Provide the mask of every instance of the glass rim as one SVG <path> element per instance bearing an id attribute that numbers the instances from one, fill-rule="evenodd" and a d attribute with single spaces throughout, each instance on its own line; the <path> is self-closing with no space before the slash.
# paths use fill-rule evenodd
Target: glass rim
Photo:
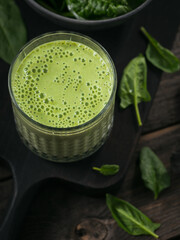
<path id="1" fill-rule="evenodd" d="M 15 106 L 25 118 L 26 119 L 31 122 L 35 125 L 41 128 L 51 131 L 55 132 L 62 131 L 68 131 L 79 130 L 82 128 L 87 127 L 92 124 L 100 117 L 101 117 L 110 105 L 113 100 L 114 96 L 116 92 L 117 84 L 117 74 L 115 66 L 113 61 L 111 57 L 105 48 L 99 43 L 95 40 L 90 37 L 83 34 L 71 31 L 51 31 L 53 32 L 48 32 L 40 35 L 33 38 L 24 45 L 19 51 L 16 55 L 10 66 L 9 72 L 8 75 L 8 87 L 11 99 Z M 113 86 L 111 94 L 109 99 L 107 103 L 97 115 L 86 122 L 82 124 L 76 126 L 63 128 L 58 127 L 54 127 L 48 126 L 34 120 L 27 115 L 19 106 L 14 96 L 12 88 L 11 79 L 13 68 L 15 63 L 19 56 L 25 48 L 34 42 L 44 37 L 52 35 L 59 35 L 64 34 L 78 36 L 88 40 L 88 41 L 92 42 L 104 52 L 106 56 L 112 70 L 113 74 Z M 49 42 L 57 41 L 58 40 L 53 40 Z M 43 43 L 38 46 L 44 44 L 46 43 Z M 78 41 L 73 40 L 73 41 L 78 42 Z M 83 43 L 82 43 L 82 44 L 86 45 Z"/>

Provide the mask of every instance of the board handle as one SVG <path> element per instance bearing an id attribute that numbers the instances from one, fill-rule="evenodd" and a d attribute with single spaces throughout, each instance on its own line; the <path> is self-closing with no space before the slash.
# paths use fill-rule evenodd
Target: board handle
<path id="1" fill-rule="evenodd" d="M 34 196 L 37 192 L 44 179 L 37 176 L 32 178 L 32 173 L 29 169 L 28 164 L 25 163 L 22 167 L 21 165 L 21 171 L 23 171 L 23 175 L 18 174 L 19 172 L 20 171 L 17 172 L 15 167 L 10 163 L 9 163 L 11 167 L 13 174 L 14 186 L 13 197 L 9 206 L 9 208 L 2 224 L 0 227 L 0 240 L 14 240 L 17 238 L 17 234 L 18 234 L 22 223 L 27 211 L 30 204 Z M 31 181 L 28 180 L 31 179 Z"/>

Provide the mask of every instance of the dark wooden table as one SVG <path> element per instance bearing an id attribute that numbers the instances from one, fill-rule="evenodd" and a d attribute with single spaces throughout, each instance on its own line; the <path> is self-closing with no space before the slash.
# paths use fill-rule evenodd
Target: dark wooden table
<path id="1" fill-rule="evenodd" d="M 163 74 L 159 87 L 147 120 L 143 127 L 143 132 L 133 157 L 127 174 L 123 182 L 113 194 L 131 203 L 141 210 L 155 222 L 161 223 L 161 227 L 156 232 L 160 237 L 161 240 L 180 240 L 180 174 L 171 161 L 176 152 L 180 151 L 180 72 L 172 74 Z M 116 223 L 112 218 L 110 213 L 106 205 L 104 196 L 90 196 L 76 191 L 71 187 L 57 180 L 52 180 L 43 184 L 38 193 L 34 198 L 20 230 L 18 240 L 89 240 L 115 240 L 120 239 L 124 240 L 143 239 L 153 239 L 152 237 L 146 236 L 133 237 L 128 234 L 118 227 Z M 163 162 L 171 175 L 171 187 L 163 191 L 157 200 L 153 200 L 153 194 L 145 188 L 141 179 L 139 168 L 139 159 L 138 161 L 139 151 L 143 145 L 151 147 Z M 0 159 L 0 223 L 3 221 L 7 208 L 12 196 L 13 182 L 11 171 L 3 159 Z M 180 58 L 180 27 L 173 45 L 172 51 Z"/>

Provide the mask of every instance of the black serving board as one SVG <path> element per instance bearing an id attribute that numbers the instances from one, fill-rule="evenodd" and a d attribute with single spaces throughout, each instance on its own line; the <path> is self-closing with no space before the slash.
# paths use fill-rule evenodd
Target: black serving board
<path id="1" fill-rule="evenodd" d="M 74 185 L 75 188 L 98 193 L 106 192 L 119 185 L 122 181 L 128 169 L 133 152 L 141 132 L 142 128 L 138 127 L 133 107 L 123 110 L 119 109 L 119 100 L 116 96 L 115 116 L 113 129 L 107 141 L 96 153 L 84 160 L 74 163 L 54 163 L 40 158 L 35 155 L 24 146 L 17 133 L 15 127 L 7 84 L 9 65 L 0 60 L 1 85 L 0 92 L 0 157 L 7 161 L 10 165 L 13 173 L 14 181 L 14 195 L 10 207 L 3 224 L 0 229 L 0 239 L 3 240 L 13 239 L 14 234 L 11 228 L 12 224 L 16 230 L 19 221 L 24 214 L 25 208 L 39 185 L 43 181 L 52 178 L 57 178 Z M 120 80 L 123 69 L 131 59 L 140 53 L 144 53 L 147 45 L 147 41 L 139 30 L 142 25 L 157 39 L 166 47 L 171 48 L 176 33 L 180 22 L 180 17 L 179 13 L 180 5 L 180 0 L 174 0 L 173 3 L 167 0 L 153 0 L 151 4 L 138 15 L 118 27 L 108 30 L 92 32 L 82 32 L 96 40 L 105 47 L 111 56 L 115 64 L 117 71 L 119 80 Z M 61 30 L 73 30 L 71 29 L 64 29 L 37 14 L 23 1 L 18 0 L 17 2 L 20 8 L 28 30 L 28 40 L 36 36 L 46 32 Z M 148 89 L 153 99 L 157 90 L 160 80 L 161 72 L 148 63 Z M 104 164 L 120 164 L 120 170 L 117 175 L 106 177 L 96 173 L 92 170 L 92 166 L 100 166 Z M 140 111 L 143 123 L 146 118 L 152 103 L 140 103 Z"/>

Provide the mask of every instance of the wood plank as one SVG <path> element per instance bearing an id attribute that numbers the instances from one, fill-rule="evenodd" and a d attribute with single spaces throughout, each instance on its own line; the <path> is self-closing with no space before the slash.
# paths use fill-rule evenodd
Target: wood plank
<path id="1" fill-rule="evenodd" d="M 179 108 L 180 104 L 179 100 L 179 73 L 170 75 L 164 75 L 163 80 L 155 99 L 147 122 L 144 127 L 144 133 L 148 133 L 152 130 L 156 132 L 142 136 L 130 168 L 122 186 L 115 194 L 124 199 L 129 201 L 149 216 L 152 220 L 162 223 L 161 228 L 156 232 L 161 236 L 160 239 L 165 240 L 169 239 L 174 240 L 180 239 L 180 228 L 180 209 L 179 205 L 180 193 L 180 180 L 179 175 L 172 173 L 172 186 L 168 189 L 162 192 L 158 200 L 154 202 L 152 193 L 144 187 L 140 175 L 137 156 L 140 148 L 146 145 L 152 147 L 170 171 L 170 158 L 173 152 L 179 149 L 180 144 Z M 21 240 L 42 240 L 56 239 L 69 240 L 93 240 L 98 239 L 115 240 L 120 238 L 124 240 L 142 239 L 144 240 L 153 239 L 150 237 L 132 237 L 119 228 L 112 218 L 106 206 L 104 197 L 97 198 L 80 194 L 76 192 L 71 188 L 57 181 L 46 182 L 34 200 L 27 216 L 19 238 Z M 1 221 L 7 206 L 8 201 L 11 195 L 12 187 L 11 189 L 12 181 L 8 179 L 12 174 L 0 159 L 0 211 Z M 163 128 L 173 124 L 177 124 L 164 130 Z M 174 49 L 180 49 L 179 45 Z M 162 110 L 160 114 L 158 108 Z M 160 129 L 162 130 L 156 131 L 154 130 Z"/>
<path id="2" fill-rule="evenodd" d="M 94 172 L 92 170 L 92 164 L 98 166 L 109 162 L 112 156 L 114 163 L 119 163 L 119 155 L 121 156 L 122 170 L 125 173 L 140 132 L 140 128 L 137 127 L 137 123 L 134 114 L 134 110 L 132 107 L 127 109 L 124 111 L 120 111 L 119 107 L 119 103 L 117 100 L 115 110 L 115 116 L 114 127 L 109 137 L 103 147 L 92 156 L 79 163 L 72 163 L 68 165 L 62 163 L 57 172 L 57 167 L 40 159 L 32 154 L 29 155 L 29 151 L 20 142 L 12 122 L 11 123 L 12 131 L 8 129 L 10 133 L 8 136 L 6 128 L 8 123 L 3 119 L 1 125 L 2 130 L 1 135 L 0 154 L 11 162 L 13 166 L 17 166 L 19 164 L 17 176 L 21 170 L 22 165 L 26 165 L 29 170 L 32 165 L 33 174 L 28 171 L 26 177 L 29 173 L 28 179 L 39 177 L 39 171 L 35 171 L 39 162 L 39 168 L 42 169 L 41 173 L 46 178 L 53 175 L 70 182 L 80 185 L 84 188 L 92 189 L 97 191 L 104 190 L 119 182 L 122 178 L 123 174 L 114 176 L 106 182 L 101 176 L 94 176 Z M 144 51 L 144 45 L 146 45 L 146 41 L 139 32 L 142 21 L 151 29 L 152 21 L 157 23 L 156 19 L 159 19 L 159 11 L 161 11 L 161 17 L 165 20 L 169 15 L 172 20 L 168 25 L 171 32 L 166 38 L 165 41 L 168 46 L 171 46 L 179 23 L 177 20 L 178 14 L 176 10 L 176 14 L 172 14 L 168 7 L 161 10 L 166 0 L 159 2 L 154 2 L 150 5 L 150 9 L 142 11 L 142 15 L 137 16 L 132 22 L 132 20 L 121 26 L 117 29 L 111 29 L 102 33 L 91 33 L 94 35 L 94 39 L 98 40 L 103 46 L 107 46 L 118 70 L 122 72 L 124 65 L 133 57 Z M 18 1 L 20 5 L 26 23 L 29 28 L 29 37 L 33 36 L 36 31 L 42 32 L 41 18 L 25 5 L 24 1 Z M 150 86 L 152 94 L 156 91 L 158 84 L 160 73 L 152 69 L 148 72 L 155 79 Z M 9 103 L 5 102 L 3 109 L 2 116 L 9 119 L 13 120 L 12 112 L 7 115 L 4 111 Z M 142 120 L 150 105 L 148 104 L 144 104 L 141 109 Z M 163 29 L 164 25 L 164 21 L 158 21 L 158 22 L 153 29 L 155 31 L 160 28 Z M 47 27 L 47 31 L 53 27 L 54 25 L 43 20 L 43 26 Z M 7 89 L 7 83 L 6 79 L 7 75 L 5 75 L 3 79 L 4 89 L 0 88 L 4 93 Z M 162 38 L 162 32 L 158 30 L 158 36 Z M 175 10 L 178 9 L 173 5 L 169 5 Z M 119 148 L 119 144 L 124 146 L 123 148 Z M 112 38 L 113 33 L 113 43 L 111 42 Z M 31 164 L 31 166 L 27 166 L 26 164 Z M 38 172 L 38 176 L 36 176 L 36 172 Z M 27 160 L 32 159 L 31 162 Z"/>
<path id="3" fill-rule="evenodd" d="M 147 121 L 146 122 L 143 128 L 143 133 L 146 133 L 152 131 L 169 126 L 170 125 L 178 123 L 180 120 L 180 116 L 179 112 L 180 106 L 180 74 L 178 71 L 177 73 L 169 74 L 165 73 L 162 75 L 162 79 L 151 109 L 148 115 Z M 179 28 L 172 50 L 176 56 L 180 59 L 180 25 Z"/>
<path id="4" fill-rule="evenodd" d="M 180 141 L 180 124 L 175 126 L 152 133 L 143 136 L 139 144 L 130 168 L 124 182 L 117 192 L 112 193 L 119 197 L 130 202 L 141 210 L 155 222 L 160 222 L 161 226 L 157 232 L 160 236 L 160 240 L 166 240 L 180 235 L 180 206 L 179 202 L 180 196 L 180 176 L 171 172 L 170 165 L 170 159 L 171 155 L 174 150 L 176 143 Z M 21 235 L 18 239 L 23 240 L 49 239 L 76 240 L 117 240 L 115 239 L 132 240 L 138 239 L 149 240 L 153 238 L 146 236 L 135 237 L 131 236 L 120 229 L 112 218 L 106 205 L 104 196 L 96 198 L 97 197 L 83 195 L 75 191 L 71 188 L 65 185 L 61 185 L 58 180 L 46 182 L 34 200 L 26 218 Z M 139 149 L 146 144 L 153 149 L 164 163 L 171 174 L 171 187 L 163 191 L 157 200 L 153 200 L 153 195 L 149 190 L 145 188 L 141 179 L 138 164 Z"/>

